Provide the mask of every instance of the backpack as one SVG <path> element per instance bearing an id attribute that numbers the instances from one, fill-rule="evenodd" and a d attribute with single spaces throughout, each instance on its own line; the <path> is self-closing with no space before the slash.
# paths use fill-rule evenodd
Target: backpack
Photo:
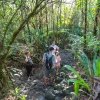
<path id="1" fill-rule="evenodd" d="M 47 52 L 46 55 L 46 59 L 45 66 L 47 70 L 50 70 L 52 68 L 53 64 L 52 60 L 53 56 L 53 54 L 50 58 L 47 56 Z"/>

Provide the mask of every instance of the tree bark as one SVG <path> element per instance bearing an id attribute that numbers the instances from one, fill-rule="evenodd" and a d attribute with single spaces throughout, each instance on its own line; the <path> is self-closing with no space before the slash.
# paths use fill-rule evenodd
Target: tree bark
<path id="1" fill-rule="evenodd" d="M 97 5 L 96 13 L 94 23 L 94 36 L 98 35 L 97 34 L 98 21 L 98 19 L 100 11 L 100 4 L 99 0 L 98 0 Z"/>
<path id="2" fill-rule="evenodd" d="M 86 39 L 87 27 L 87 0 L 85 0 L 85 23 L 84 36 L 84 50 L 86 50 Z"/>
<path id="3" fill-rule="evenodd" d="M 58 20 L 59 22 L 58 15 L 57 13 L 57 32 L 59 27 L 58 24 Z M 58 13 L 59 11 L 59 7 L 57 7 Z"/>
<path id="4" fill-rule="evenodd" d="M 9 43 L 8 49 L 7 47 L 6 50 L 4 48 L 4 52 L 6 52 L 2 55 L 0 55 L 0 97 L 2 97 L 3 93 L 7 91 L 7 88 L 5 91 L 5 87 L 8 87 L 5 85 L 8 85 L 9 80 L 8 76 L 9 77 L 6 73 L 7 73 L 7 69 L 6 71 L 7 67 L 5 65 L 5 59 L 6 59 L 12 44 L 13 44 L 17 36 L 27 23 L 31 17 L 33 17 L 37 14 L 44 8 L 45 8 L 45 7 L 47 3 L 46 4 L 45 2 L 47 2 L 47 0 L 44 1 L 45 0 L 42 0 L 38 1 L 33 10 L 22 22 L 19 26 L 13 33 L 13 35 L 10 42 Z M 44 2 L 44 3 L 43 5 L 42 6 L 43 1 Z M 3 91 L 4 92 L 1 91 L 2 89 Z"/>
<path id="5" fill-rule="evenodd" d="M 11 18 L 6 26 L 6 27 L 4 31 L 4 35 L 1 43 L 2 44 L 0 49 L 3 50 L 4 46 L 4 41 L 8 30 L 10 25 L 11 24 L 13 19 L 17 13 L 17 11 L 21 8 L 22 4 L 16 9 L 16 10 L 12 17 Z"/>
<path id="6" fill-rule="evenodd" d="M 62 3 L 61 5 L 62 1 L 63 0 L 61 0 L 60 5 L 60 29 L 62 25 L 61 16 L 62 12 L 61 7 Z"/>
<path id="7" fill-rule="evenodd" d="M 47 34 L 47 38 L 48 36 L 48 15 L 47 6 L 45 10 L 46 10 L 46 22 L 47 32 L 46 30 Z"/>
<path id="8" fill-rule="evenodd" d="M 83 30 L 84 24 L 84 11 L 83 7 L 84 9 L 83 4 L 83 0 L 81 0 L 81 11 L 82 15 L 81 13 L 82 18 L 81 16 L 82 20 L 81 18 L 81 24 Z"/>
<path id="9" fill-rule="evenodd" d="M 27 21 L 27 25 L 29 36 L 29 41 L 31 44 L 31 33 L 29 25 L 29 23 Z"/>
<path id="10" fill-rule="evenodd" d="M 52 29 L 54 32 L 54 14 L 53 3 L 52 6 Z"/>

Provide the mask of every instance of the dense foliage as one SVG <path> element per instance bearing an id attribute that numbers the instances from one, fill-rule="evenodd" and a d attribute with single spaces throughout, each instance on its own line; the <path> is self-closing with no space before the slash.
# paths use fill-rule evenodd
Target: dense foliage
<path id="1" fill-rule="evenodd" d="M 0 97 L 5 95 L 8 86 L 9 80 L 9 73 L 8 66 L 7 62 L 9 57 L 10 57 L 14 54 L 24 55 L 25 50 L 29 49 L 32 53 L 33 55 L 33 59 L 35 59 L 37 64 L 41 63 L 41 58 L 44 51 L 46 45 L 50 45 L 53 40 L 55 40 L 60 47 L 60 48 L 71 49 L 74 54 L 75 57 L 78 57 L 80 62 L 84 61 L 82 66 L 86 67 L 90 76 L 93 75 L 100 76 L 99 70 L 100 64 L 99 65 L 100 59 L 100 58 L 96 57 L 96 59 L 94 56 L 96 51 L 98 57 L 99 55 L 100 57 L 100 40 L 99 42 L 100 36 L 100 0 L 12 0 L 0 0 Z M 86 82 L 80 77 L 78 79 L 73 81 L 76 81 L 75 84 L 77 87 L 77 81 L 79 84 L 79 80 L 81 80 L 86 88 L 90 89 Z M 69 68 L 72 70 L 76 73 L 73 69 Z M 82 53 L 83 51 L 87 54 Z M 93 64 L 90 65 L 91 61 Z M 76 90 L 76 94 L 77 92 L 79 90 Z M 82 56 L 80 52 L 83 54 Z M 86 61 L 83 60 L 85 59 Z"/>

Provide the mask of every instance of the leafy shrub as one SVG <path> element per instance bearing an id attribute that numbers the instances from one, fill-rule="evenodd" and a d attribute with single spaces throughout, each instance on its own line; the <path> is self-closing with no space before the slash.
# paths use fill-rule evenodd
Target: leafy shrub
<path id="1" fill-rule="evenodd" d="M 90 61 L 90 60 L 87 55 L 83 52 L 81 52 L 79 56 L 78 54 L 78 58 L 82 66 L 84 66 L 84 67 L 88 72 L 90 75 L 91 76 L 95 76 L 93 75 L 97 76 L 100 76 L 100 57 L 97 57 L 97 53 L 95 53 L 93 60 L 94 61 Z"/>
<path id="2" fill-rule="evenodd" d="M 70 42 L 71 40 L 71 44 L 70 45 L 74 54 L 77 54 L 77 52 L 81 51 L 79 50 L 83 51 L 84 47 L 84 37 L 82 36 L 77 35 L 73 34 L 70 34 L 69 37 Z M 86 43 L 87 48 L 85 48 L 86 50 L 93 51 L 93 53 L 96 49 L 100 49 L 100 45 L 99 47 L 100 43 L 100 41 L 94 36 L 93 35 L 91 32 L 88 32 L 86 35 L 86 41 L 87 45 Z"/>
<path id="3" fill-rule="evenodd" d="M 16 96 L 18 100 L 26 100 L 26 99 L 25 95 L 21 94 L 19 94 L 19 89 L 17 88 L 19 87 L 15 88 L 15 96 Z"/>
<path id="4" fill-rule="evenodd" d="M 73 72 L 77 77 L 77 78 L 67 80 L 67 82 L 74 82 L 74 90 L 76 95 L 78 96 L 79 88 L 79 86 L 83 86 L 84 87 L 89 91 L 90 91 L 90 86 L 85 82 L 83 78 L 81 78 L 81 77 L 77 71 L 75 69 L 68 65 L 65 65 L 64 67 L 69 70 Z"/>

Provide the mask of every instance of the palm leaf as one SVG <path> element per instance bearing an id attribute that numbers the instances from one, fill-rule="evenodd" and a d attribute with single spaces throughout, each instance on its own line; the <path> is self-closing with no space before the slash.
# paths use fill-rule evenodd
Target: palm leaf
<path id="1" fill-rule="evenodd" d="M 79 85 L 76 81 L 74 84 L 74 90 L 77 97 L 78 95 L 79 89 Z"/>
<path id="2" fill-rule="evenodd" d="M 78 80 L 74 79 L 69 80 L 71 83 L 71 81 L 76 82 L 84 86 L 90 91 L 90 88 L 88 84 L 84 81 L 76 70 L 70 66 L 68 65 L 63 66 L 68 69 L 69 70 L 70 70 L 76 75 Z"/>
<path id="3" fill-rule="evenodd" d="M 85 53 L 83 51 L 78 57 L 79 60 L 82 66 L 83 66 L 87 69 L 89 74 L 92 75 L 91 64 L 89 59 Z"/>

